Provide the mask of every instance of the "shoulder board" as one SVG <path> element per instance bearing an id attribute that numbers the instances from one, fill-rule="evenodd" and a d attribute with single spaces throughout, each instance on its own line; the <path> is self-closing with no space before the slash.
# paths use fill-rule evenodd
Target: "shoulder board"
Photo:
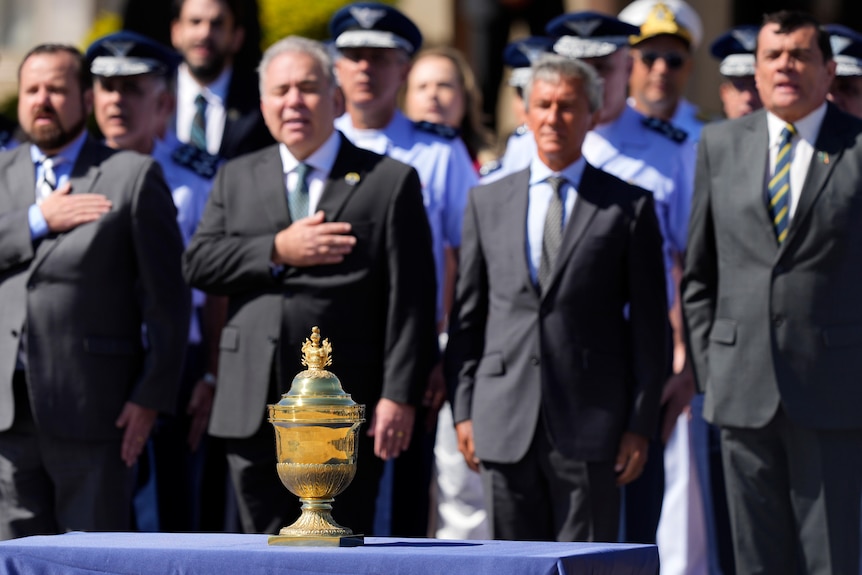
<path id="1" fill-rule="evenodd" d="M 459 131 L 455 128 L 441 124 L 424 121 L 417 122 L 414 122 L 414 126 L 420 131 L 421 131 L 433 134 L 448 140 L 451 140 L 455 138 L 459 135 Z"/>
<path id="2" fill-rule="evenodd" d="M 495 172 L 501 168 L 503 164 L 496 160 L 491 160 L 481 165 L 479 172 L 480 177 L 483 177 Z"/>
<path id="3" fill-rule="evenodd" d="M 0 149 L 4 148 L 12 141 L 13 137 L 13 130 L 0 130 Z"/>
<path id="4" fill-rule="evenodd" d="M 513 132 L 513 134 L 517 136 L 522 136 L 528 133 L 529 129 L 526 124 L 520 124 Z"/>
<path id="5" fill-rule="evenodd" d="M 206 179 L 212 179 L 215 175 L 218 169 L 221 159 L 219 156 L 213 155 L 194 146 L 186 143 L 181 145 L 175 149 L 171 155 L 172 160 L 178 165 L 186 168 L 200 176 Z"/>
<path id="6" fill-rule="evenodd" d="M 663 135 L 669 139 L 677 143 L 683 143 L 688 137 L 688 133 L 668 122 L 655 117 L 644 117 L 642 120 L 643 125 L 650 129 Z"/>

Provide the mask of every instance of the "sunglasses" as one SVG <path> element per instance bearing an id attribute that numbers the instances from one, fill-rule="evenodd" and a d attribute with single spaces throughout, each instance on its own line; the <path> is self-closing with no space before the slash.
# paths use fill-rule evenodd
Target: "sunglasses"
<path id="1" fill-rule="evenodd" d="M 681 54 L 673 52 L 664 53 L 664 54 L 656 52 L 641 52 L 639 58 L 649 69 L 654 65 L 656 61 L 660 59 L 664 61 L 668 69 L 673 70 L 677 70 L 681 68 L 685 62 L 686 58 Z"/>

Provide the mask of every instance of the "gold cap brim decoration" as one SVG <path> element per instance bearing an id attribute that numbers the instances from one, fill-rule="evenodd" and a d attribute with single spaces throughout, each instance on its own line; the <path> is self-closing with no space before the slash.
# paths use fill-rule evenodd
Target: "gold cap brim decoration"
<path id="1" fill-rule="evenodd" d="M 666 4 L 659 2 L 653 7 L 648 15 L 646 20 L 640 27 L 640 35 L 636 35 L 630 36 L 629 40 L 631 45 L 635 45 L 647 39 L 662 35 L 669 35 L 677 37 L 685 41 L 690 47 L 692 44 L 692 35 L 690 31 L 679 23 L 674 12 Z"/>

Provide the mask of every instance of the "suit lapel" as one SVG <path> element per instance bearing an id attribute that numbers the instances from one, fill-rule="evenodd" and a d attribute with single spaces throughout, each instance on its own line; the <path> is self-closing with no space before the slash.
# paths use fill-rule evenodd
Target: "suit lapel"
<path id="1" fill-rule="evenodd" d="M 773 247 L 777 250 L 778 246 L 773 225 L 768 207 L 768 197 L 766 187 L 766 171 L 768 167 L 769 139 L 766 116 L 765 112 L 759 112 L 749 118 L 745 134 L 739 143 L 739 155 L 736 163 L 740 166 L 752 166 L 744 174 L 743 184 L 736 193 L 743 193 L 741 200 L 746 204 L 751 203 L 757 224 L 757 228 L 761 230 L 762 237 L 758 241 L 761 245 Z"/>
<path id="2" fill-rule="evenodd" d="M 11 153 L 16 154 L 15 160 L 11 162 L 10 167 L 5 177 L 7 184 L 6 188 L 10 196 L 12 209 L 22 209 L 32 205 L 35 199 L 35 167 L 30 157 L 29 145 L 23 144 Z"/>
<path id="3" fill-rule="evenodd" d="M 529 185 L 530 169 L 524 169 L 507 180 L 508 186 L 507 190 L 502 190 L 497 212 L 500 222 L 499 230 L 501 230 L 499 241 L 510 244 L 505 247 L 504 253 L 514 253 L 519 255 L 515 258 L 517 273 L 521 275 L 523 283 L 530 292 L 538 296 L 538 288 L 532 281 L 528 260 L 527 225 L 529 194 Z"/>
<path id="4" fill-rule="evenodd" d="M 97 143 L 88 136 L 82 147 L 70 174 L 71 194 L 90 193 L 100 174 L 100 164 L 106 157 L 101 145 Z M 68 234 L 76 228 L 56 235 L 50 234 L 40 242 L 30 269 L 32 274 Z"/>
<path id="5" fill-rule="evenodd" d="M 550 280 L 550 286 L 543 292 L 543 296 L 551 291 L 569 260 L 573 250 L 585 233 L 597 211 L 597 207 L 595 199 L 597 194 L 601 194 L 602 190 L 593 181 L 597 170 L 587 163 L 580 182 L 576 184 L 576 190 L 577 196 L 568 222 L 565 226 L 562 242 Z"/>
<path id="6" fill-rule="evenodd" d="M 846 144 L 842 125 L 836 117 L 834 109 L 829 104 L 817 138 L 805 182 L 801 190 L 796 210 L 789 224 L 787 237 L 783 243 L 782 249 L 788 245 L 804 226 L 806 220 L 815 202 L 822 192 L 830 174 L 841 155 Z"/>
<path id="7" fill-rule="evenodd" d="M 279 231 L 289 226 L 292 222 L 289 212 L 283 167 L 278 145 L 269 147 L 260 157 L 253 171 L 253 189 L 257 193 L 261 204 L 274 229 Z"/>
<path id="8" fill-rule="evenodd" d="M 356 185 L 362 180 L 369 166 L 363 166 L 361 162 L 354 161 L 356 148 L 342 135 L 338 154 L 335 161 L 316 209 L 325 211 L 326 221 L 336 221 Z M 355 171 L 358 165 L 363 167 L 359 172 Z"/>

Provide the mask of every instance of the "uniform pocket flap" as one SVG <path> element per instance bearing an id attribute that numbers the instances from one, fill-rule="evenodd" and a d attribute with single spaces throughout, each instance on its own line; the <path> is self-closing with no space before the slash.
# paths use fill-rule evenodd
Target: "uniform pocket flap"
<path id="1" fill-rule="evenodd" d="M 710 334 L 709 339 L 716 342 L 730 345 L 735 344 L 736 336 L 736 322 L 732 320 L 722 319 L 716 319 L 713 324 Z"/>

